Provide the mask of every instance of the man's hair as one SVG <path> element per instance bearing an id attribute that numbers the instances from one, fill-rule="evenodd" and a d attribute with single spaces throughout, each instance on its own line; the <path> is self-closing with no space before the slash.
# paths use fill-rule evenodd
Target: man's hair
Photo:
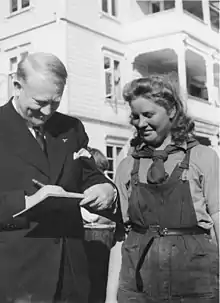
<path id="1" fill-rule="evenodd" d="M 67 77 L 67 71 L 64 65 L 59 58 L 54 55 L 50 53 L 37 52 L 28 55 L 23 58 L 18 64 L 17 71 L 17 78 L 18 80 L 22 80 L 26 82 L 28 78 L 28 74 L 31 70 L 36 72 L 37 73 L 42 76 L 50 77 L 52 78 L 54 83 L 59 87 L 61 87 L 65 86 Z"/>
<path id="2" fill-rule="evenodd" d="M 100 171 L 105 172 L 109 167 L 109 163 L 107 158 L 106 157 L 99 149 L 93 148 L 88 147 L 88 150 L 93 157 L 95 161 L 96 165 Z"/>
<path id="3" fill-rule="evenodd" d="M 158 105 L 164 107 L 168 114 L 175 108 L 175 114 L 172 120 L 171 133 L 172 139 L 175 143 L 175 144 L 179 145 L 188 140 L 189 137 L 191 136 L 194 129 L 194 123 L 191 118 L 187 116 L 185 107 L 180 97 L 179 97 L 177 84 L 171 78 L 169 74 L 165 75 L 158 75 L 154 74 L 143 78 L 136 79 L 127 84 L 124 88 L 123 93 L 124 100 L 130 104 L 134 99 L 141 97 L 147 100 L 150 100 Z M 141 139 L 139 136 L 138 131 L 136 136 L 131 142 L 133 146 L 141 144 Z M 130 123 L 133 124 L 132 114 L 131 116 Z"/>

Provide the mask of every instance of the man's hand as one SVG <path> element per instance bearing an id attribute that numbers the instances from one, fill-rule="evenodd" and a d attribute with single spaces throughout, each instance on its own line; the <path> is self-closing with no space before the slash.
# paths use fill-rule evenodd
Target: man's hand
<path id="1" fill-rule="evenodd" d="M 25 197 L 26 209 L 28 209 L 38 204 L 43 201 L 50 196 L 57 197 L 59 197 L 65 194 L 65 192 L 63 188 L 59 186 L 53 185 L 46 185 L 41 188 L 34 194 L 30 196 L 27 196 Z"/>
<path id="2" fill-rule="evenodd" d="M 111 207 L 114 201 L 115 196 L 115 192 L 113 187 L 111 184 L 107 183 L 102 183 L 104 184 L 97 184 L 92 186 L 84 191 L 84 194 L 85 198 L 80 202 L 80 206 L 88 206 L 93 208 L 96 210 L 103 210 Z"/>

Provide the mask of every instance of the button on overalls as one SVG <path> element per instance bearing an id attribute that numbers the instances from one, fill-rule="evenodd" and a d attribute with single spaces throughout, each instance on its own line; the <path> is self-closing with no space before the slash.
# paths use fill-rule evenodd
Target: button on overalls
<path id="1" fill-rule="evenodd" d="M 169 235 L 152 232 L 151 227 L 159 226 L 163 228 L 183 229 L 192 228 L 197 226 L 197 220 L 190 191 L 190 186 L 186 176 L 183 172 L 187 171 L 189 167 L 190 150 L 187 150 L 186 154 L 181 164 L 176 166 L 166 183 L 157 185 L 140 183 L 138 175 L 140 160 L 135 158 L 131 179 L 132 192 L 129 201 L 129 216 L 132 224 L 140 227 L 146 232 L 142 233 L 134 230 L 130 231 L 122 247 L 122 265 L 120 277 L 118 296 L 118 303 L 124 303 L 135 302 L 139 303 L 182 302 L 192 303 L 211 302 L 218 302 L 218 257 L 217 246 L 212 241 L 209 235 L 204 232 L 200 234 L 193 234 Z"/>

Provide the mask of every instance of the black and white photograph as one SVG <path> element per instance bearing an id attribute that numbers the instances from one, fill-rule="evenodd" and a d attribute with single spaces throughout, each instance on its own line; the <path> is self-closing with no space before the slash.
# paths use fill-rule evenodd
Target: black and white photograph
<path id="1" fill-rule="evenodd" d="M 220 136 L 220 0 L 0 0 L 0 303 L 219 303 Z"/>

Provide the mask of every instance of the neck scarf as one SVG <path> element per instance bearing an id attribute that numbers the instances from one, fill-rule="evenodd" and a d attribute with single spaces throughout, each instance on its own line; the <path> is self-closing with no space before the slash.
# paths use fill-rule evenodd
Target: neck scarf
<path id="1" fill-rule="evenodd" d="M 144 158 L 150 158 L 154 161 L 153 162 L 150 167 L 147 174 L 147 180 L 149 184 L 161 184 L 165 182 L 168 178 L 169 176 L 165 170 L 164 163 L 168 158 L 169 153 L 170 154 L 175 153 L 181 150 L 185 150 L 183 147 L 175 145 L 176 144 L 171 144 L 166 146 L 167 147 L 163 150 L 157 150 L 153 148 L 146 145 L 138 147 L 133 151 L 132 156 L 133 157 L 137 159 Z M 187 150 L 188 150 L 200 143 L 198 143 L 198 141 L 193 138 L 191 138 L 191 139 L 187 141 Z"/>

